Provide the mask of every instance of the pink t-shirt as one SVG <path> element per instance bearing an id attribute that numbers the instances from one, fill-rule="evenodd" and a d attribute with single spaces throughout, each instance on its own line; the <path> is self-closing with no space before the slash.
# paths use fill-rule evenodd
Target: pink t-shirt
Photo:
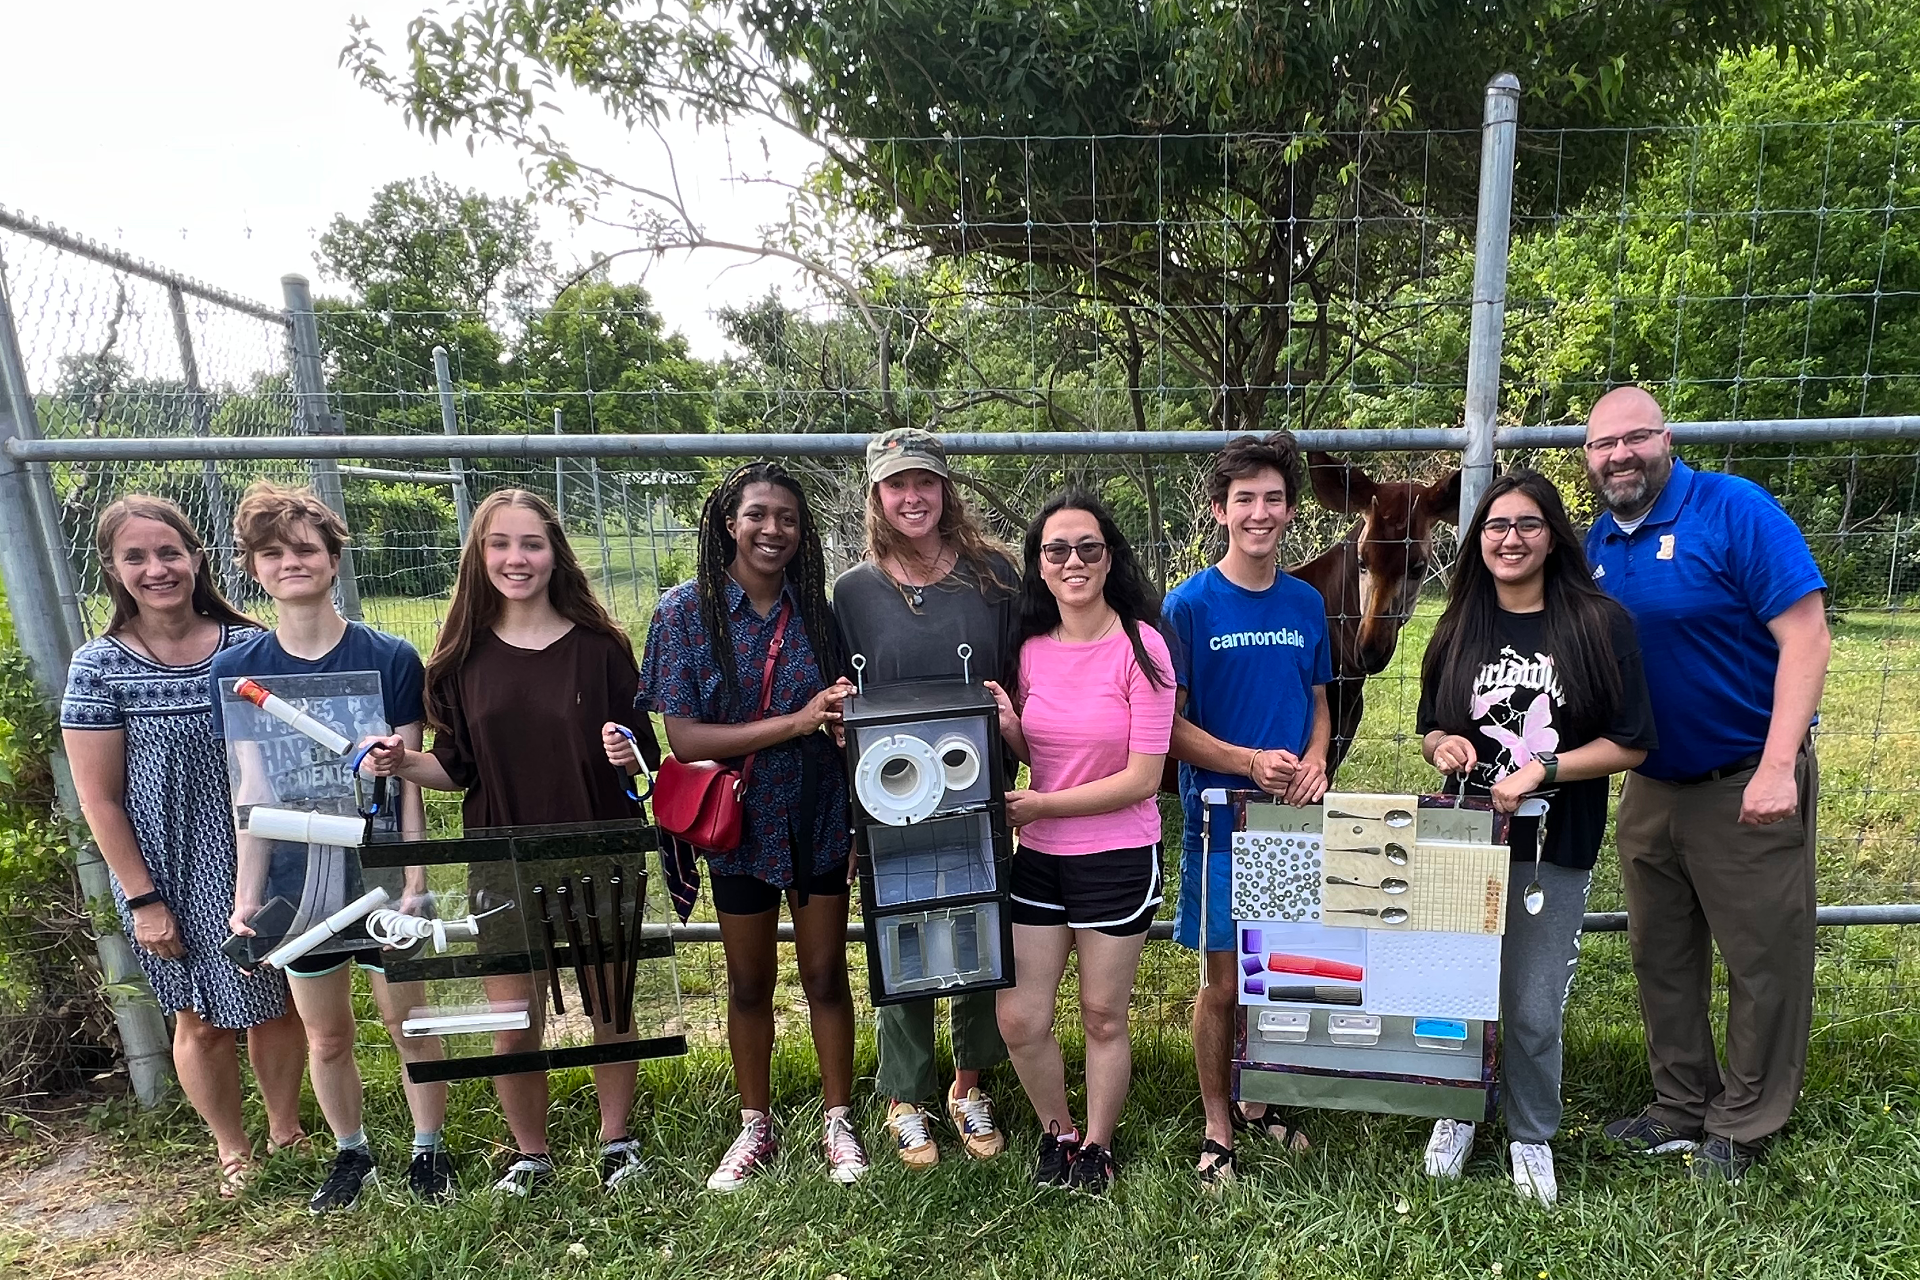
<path id="1" fill-rule="evenodd" d="M 1167 645 L 1154 627 L 1139 627 L 1142 642 L 1166 683 L 1153 686 L 1138 665 L 1131 642 L 1122 628 L 1094 643 L 1067 644 L 1041 635 L 1025 642 L 1020 652 L 1021 725 L 1029 747 L 1031 787 L 1035 792 L 1056 792 L 1123 772 L 1131 753 L 1163 755 L 1168 751 L 1176 697 Z M 1020 830 L 1020 843 L 1037 851 L 1060 855 L 1080 855 L 1155 844 L 1161 840 L 1161 817 L 1151 795 L 1122 809 L 1096 815 L 1035 820 Z"/>

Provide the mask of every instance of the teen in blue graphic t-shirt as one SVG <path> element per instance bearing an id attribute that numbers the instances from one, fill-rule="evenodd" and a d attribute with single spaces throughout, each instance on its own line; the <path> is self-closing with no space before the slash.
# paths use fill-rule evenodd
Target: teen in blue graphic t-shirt
<path id="1" fill-rule="evenodd" d="M 1326 762 L 1331 735 L 1326 688 L 1333 675 L 1324 601 L 1314 588 L 1277 568 L 1278 541 L 1297 508 L 1299 450 L 1290 432 L 1234 439 L 1215 460 L 1208 484 L 1212 515 L 1225 531 L 1229 547 L 1220 561 L 1176 587 L 1165 600 L 1162 623 L 1174 664 L 1179 700 L 1170 753 L 1178 760 L 1185 822 L 1176 938 L 1184 945 L 1206 951 L 1207 980 L 1195 1000 L 1192 1037 L 1207 1126 L 1197 1172 L 1208 1185 L 1233 1175 L 1233 1130 L 1250 1126 L 1293 1148 L 1305 1147 L 1305 1137 L 1279 1121 L 1272 1109 L 1232 1111 L 1230 1072 L 1238 978 L 1231 915 L 1230 810 L 1214 811 L 1212 851 L 1201 849 L 1204 812 L 1199 795 L 1207 788 L 1263 790 L 1292 805 L 1317 803 L 1327 789 Z M 1202 939 L 1203 881 L 1206 919 Z"/>
<path id="2" fill-rule="evenodd" d="M 410 643 L 340 616 L 331 597 L 347 532 L 344 522 L 308 489 L 288 489 L 262 481 L 250 487 L 235 513 L 235 537 L 240 563 L 276 603 L 277 627 L 218 654 L 210 670 L 216 734 L 222 731 L 221 681 L 242 677 L 260 678 L 271 689 L 271 677 L 372 671 L 380 673 L 384 716 L 391 730 L 418 748 L 423 731 L 424 666 Z M 309 954 L 287 965 L 290 989 L 306 1028 L 314 1093 L 336 1141 L 337 1153 L 327 1178 L 308 1204 L 314 1213 L 354 1208 L 375 1167 L 365 1131 L 363 1085 L 354 1054 L 357 1028 L 351 1000 L 353 963 L 369 971 L 372 995 L 403 1062 L 434 1060 L 444 1055 L 437 1039 L 401 1035 L 400 1020 L 425 999 L 420 983 L 387 983 L 382 949 L 371 945 L 350 953 Z M 407 1181 L 411 1191 L 431 1203 L 447 1200 L 453 1193 L 453 1168 L 442 1138 L 446 1108 L 446 1084 L 408 1084 L 404 1088 L 416 1131 Z M 269 848 L 242 833 L 232 928 L 242 934 L 263 900 Z M 424 807 L 418 786 L 405 782 L 393 807 L 404 835 L 424 836 Z M 424 868 L 408 868 L 397 909 L 412 912 L 424 904 Z M 244 763 L 232 785 L 243 802 L 251 786 Z"/>

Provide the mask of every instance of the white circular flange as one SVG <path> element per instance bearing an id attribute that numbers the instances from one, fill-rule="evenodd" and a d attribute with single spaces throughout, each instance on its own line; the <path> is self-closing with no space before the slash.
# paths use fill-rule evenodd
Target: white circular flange
<path id="1" fill-rule="evenodd" d="M 869 814 L 887 825 L 909 825 L 923 820 L 935 812 L 946 790 L 945 776 L 933 748 L 922 739 L 899 733 L 874 741 L 862 753 L 855 770 L 856 795 Z"/>

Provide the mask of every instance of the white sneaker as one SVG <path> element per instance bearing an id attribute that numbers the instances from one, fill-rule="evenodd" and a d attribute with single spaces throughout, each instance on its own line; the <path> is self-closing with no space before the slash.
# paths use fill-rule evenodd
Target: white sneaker
<path id="1" fill-rule="evenodd" d="M 843 1185 L 855 1183 L 869 1171 L 868 1158 L 850 1120 L 846 1115 L 829 1113 L 824 1121 L 823 1148 L 829 1167 L 829 1175 L 832 1181 Z"/>
<path id="2" fill-rule="evenodd" d="M 1557 1183 L 1552 1153 L 1549 1144 L 1512 1142 L 1510 1146 L 1512 1176 L 1516 1191 L 1522 1198 L 1534 1199 L 1543 1206 L 1551 1207 L 1557 1200 Z"/>
<path id="3" fill-rule="evenodd" d="M 766 1169 L 777 1153 L 777 1144 L 769 1118 L 762 1114 L 745 1119 L 741 1130 L 706 1183 L 709 1190 L 720 1192 L 731 1192 L 743 1186 L 749 1178 Z"/>
<path id="4" fill-rule="evenodd" d="M 1476 1128 L 1472 1123 L 1443 1118 L 1436 1122 L 1425 1150 L 1424 1162 L 1426 1174 L 1431 1178 L 1460 1179 L 1473 1144 Z"/>

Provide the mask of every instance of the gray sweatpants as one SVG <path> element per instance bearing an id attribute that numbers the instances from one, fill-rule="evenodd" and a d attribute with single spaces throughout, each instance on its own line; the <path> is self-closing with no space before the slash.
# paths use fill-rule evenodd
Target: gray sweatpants
<path id="1" fill-rule="evenodd" d="M 1562 1116 L 1563 1014 L 1577 962 L 1591 871 L 1569 869 L 1542 861 L 1537 872 L 1546 897 L 1541 915 L 1528 915 L 1523 904 L 1525 889 L 1534 877 L 1534 864 L 1530 860 L 1513 864 L 1502 953 L 1501 984 L 1501 1088 L 1509 1140 L 1527 1143 L 1547 1143 L 1558 1129 Z"/>

